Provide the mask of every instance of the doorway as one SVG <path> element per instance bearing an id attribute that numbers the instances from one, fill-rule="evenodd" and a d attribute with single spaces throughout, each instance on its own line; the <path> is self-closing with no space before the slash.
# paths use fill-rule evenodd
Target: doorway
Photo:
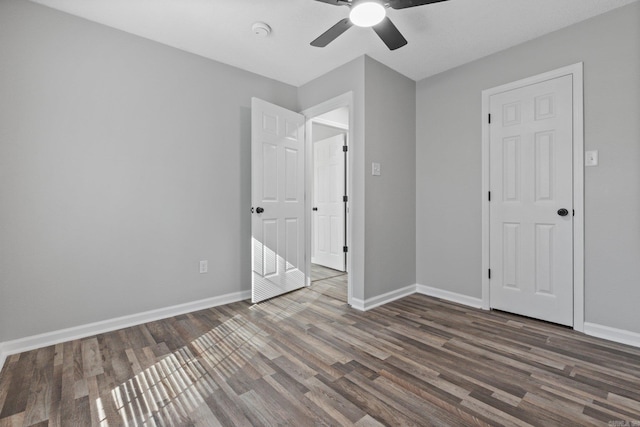
<path id="1" fill-rule="evenodd" d="M 323 284 L 341 288 L 330 292 L 331 296 L 338 296 L 340 301 L 352 304 L 352 279 L 347 273 L 351 267 L 351 255 L 347 250 L 352 237 L 348 197 L 351 193 L 352 181 L 351 173 L 353 160 L 349 153 L 349 143 L 353 138 L 353 94 L 349 92 L 306 110 L 301 114 L 256 98 L 252 98 L 252 132 L 251 136 L 252 156 L 252 286 L 252 302 L 257 303 L 312 284 L 312 282 L 331 281 Z M 329 246 L 334 259 L 329 272 L 316 268 L 312 275 L 312 221 L 314 184 L 313 143 L 314 123 L 320 146 L 324 146 L 320 125 L 330 129 L 340 141 L 340 160 L 337 168 L 330 156 L 325 156 L 325 166 L 330 165 L 342 175 L 327 174 L 334 182 L 340 202 L 334 206 L 342 223 L 330 230 L 333 244 Z"/>
<path id="2" fill-rule="evenodd" d="M 312 245 L 311 260 L 312 264 L 319 265 L 335 270 L 344 272 L 346 268 L 346 212 L 347 208 L 346 167 L 346 129 L 323 124 L 316 117 L 312 124 L 313 131 L 312 135 L 313 191 L 311 196 L 312 202 Z M 345 116 L 349 112 L 344 109 Z"/>
<path id="3" fill-rule="evenodd" d="M 351 94 L 346 94 L 305 111 L 304 114 L 307 119 L 306 131 L 308 168 L 307 177 L 307 196 L 310 201 L 310 210 L 308 234 L 309 271 L 310 275 L 308 284 L 313 290 L 346 303 L 350 303 L 351 289 L 348 271 L 350 263 L 349 244 L 349 200 L 350 182 L 349 151 L 351 111 Z"/>
<path id="4" fill-rule="evenodd" d="M 483 96 L 483 245 L 483 308 L 498 309 L 569 326 L 582 331 L 584 321 L 583 246 L 583 147 L 582 121 L 582 63 L 484 91 Z"/>

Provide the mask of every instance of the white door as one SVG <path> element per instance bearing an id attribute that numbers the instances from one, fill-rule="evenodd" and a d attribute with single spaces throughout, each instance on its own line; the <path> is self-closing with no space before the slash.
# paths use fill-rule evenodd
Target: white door
<path id="1" fill-rule="evenodd" d="M 304 116 L 256 98 L 252 98 L 252 264 L 252 302 L 256 303 L 299 288 L 305 285 L 304 260 L 305 207 L 304 160 Z"/>
<path id="2" fill-rule="evenodd" d="M 345 154 L 343 150 L 345 143 L 345 135 L 342 134 L 313 143 L 313 162 L 314 166 L 313 175 L 313 206 L 312 225 L 313 231 L 312 262 L 340 271 L 345 271 L 345 255 L 344 251 L 345 241 L 345 204 L 343 198 L 345 194 Z"/>
<path id="3" fill-rule="evenodd" d="M 569 326 L 573 325 L 573 239 L 572 148 L 573 144 L 572 117 L 572 76 L 568 75 L 494 95 L 490 97 L 490 225 L 490 307 Z"/>

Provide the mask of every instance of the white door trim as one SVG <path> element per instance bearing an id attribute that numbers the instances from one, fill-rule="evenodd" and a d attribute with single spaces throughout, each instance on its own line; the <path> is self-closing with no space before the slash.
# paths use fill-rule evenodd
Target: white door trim
<path id="1" fill-rule="evenodd" d="M 487 310 L 491 308 L 489 302 L 490 284 L 488 276 L 489 262 L 489 209 L 490 203 L 488 199 L 490 166 L 489 161 L 489 128 L 488 124 L 489 100 L 492 95 L 563 76 L 571 75 L 573 82 L 573 205 L 575 210 L 573 236 L 573 292 L 574 330 L 584 332 L 584 211 L 584 151 L 583 78 L 583 63 L 580 62 L 551 71 L 503 85 L 482 91 L 482 221 L 482 308 Z"/>
<path id="2" fill-rule="evenodd" d="M 352 188 L 353 179 L 352 178 L 354 157 L 352 151 L 352 141 L 354 141 L 354 108 L 353 93 L 351 91 L 331 99 L 309 108 L 301 112 L 306 118 L 305 140 L 306 148 L 306 234 L 305 242 L 306 246 L 306 256 L 307 286 L 310 286 L 311 258 L 311 241 L 312 234 L 311 226 L 312 180 L 313 167 L 312 158 L 312 123 L 315 122 L 326 124 L 326 121 L 317 120 L 313 118 L 342 107 L 348 107 L 349 111 L 349 124 L 347 134 L 346 143 L 349 148 L 347 156 L 348 167 L 347 168 L 347 195 L 349 198 L 348 207 L 350 207 L 353 193 Z M 346 218 L 347 230 L 347 240 L 345 244 L 350 249 L 347 253 L 347 263 L 348 281 L 347 304 L 352 305 L 353 294 L 352 271 L 352 248 L 353 236 L 352 217 L 348 209 Z"/>
<path id="3" fill-rule="evenodd" d="M 344 130 L 348 130 L 350 126 L 344 124 L 325 119 L 320 117 L 317 117 L 313 119 L 313 123 L 320 124 L 338 129 Z"/>

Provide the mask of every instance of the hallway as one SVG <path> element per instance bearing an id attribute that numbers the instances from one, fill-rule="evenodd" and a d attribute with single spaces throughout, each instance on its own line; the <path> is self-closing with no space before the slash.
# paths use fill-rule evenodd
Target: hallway
<path id="1" fill-rule="evenodd" d="M 335 270 L 316 264 L 311 264 L 311 290 L 346 303 L 347 299 L 348 274 L 345 272 Z"/>

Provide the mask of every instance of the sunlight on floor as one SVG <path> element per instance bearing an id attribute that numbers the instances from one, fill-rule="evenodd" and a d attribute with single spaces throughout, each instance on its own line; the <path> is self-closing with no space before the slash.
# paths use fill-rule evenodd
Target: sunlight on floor
<path id="1" fill-rule="evenodd" d="M 112 389 L 111 396 L 123 426 L 149 426 L 156 425 L 156 420 L 179 420 L 187 418 L 229 378 L 251 362 L 255 355 L 270 345 L 269 334 L 255 324 L 240 315 L 236 315 L 191 342 L 189 346 L 184 346 L 136 375 L 126 382 Z M 268 300 L 250 307 L 251 312 L 260 313 L 264 321 L 277 322 L 290 317 L 304 310 L 318 297 L 312 292 L 305 292 L 304 302 L 279 299 Z M 96 405 L 101 426 L 108 426 L 107 418 L 114 419 L 106 413 L 102 398 L 97 398 Z"/>

